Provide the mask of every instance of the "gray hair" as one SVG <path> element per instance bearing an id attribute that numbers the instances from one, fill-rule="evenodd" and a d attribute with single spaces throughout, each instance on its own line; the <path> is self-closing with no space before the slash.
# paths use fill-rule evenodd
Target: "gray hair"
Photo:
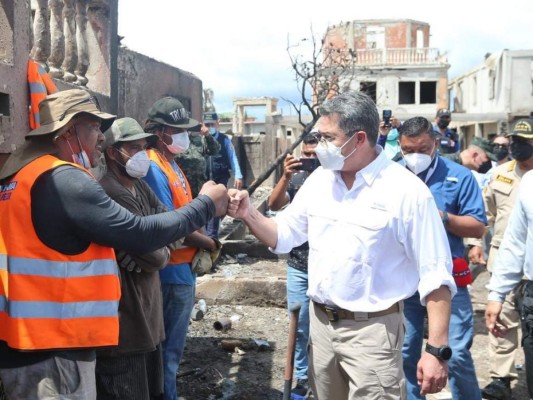
<path id="1" fill-rule="evenodd" d="M 377 141 L 380 120 L 378 111 L 374 102 L 367 94 L 359 91 L 349 91 L 327 100 L 319 107 L 319 112 L 321 116 L 328 116 L 332 114 L 339 114 L 339 128 L 343 130 L 348 137 L 359 131 L 365 131 L 369 142 L 374 146 Z"/>

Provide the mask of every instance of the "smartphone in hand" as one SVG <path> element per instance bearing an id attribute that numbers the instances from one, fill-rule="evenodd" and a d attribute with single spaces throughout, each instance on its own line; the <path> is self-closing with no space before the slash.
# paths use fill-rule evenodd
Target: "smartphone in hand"
<path id="1" fill-rule="evenodd" d="M 320 164 L 319 160 L 316 158 L 300 158 L 299 162 L 302 164 L 295 169 L 311 172 L 315 170 Z"/>

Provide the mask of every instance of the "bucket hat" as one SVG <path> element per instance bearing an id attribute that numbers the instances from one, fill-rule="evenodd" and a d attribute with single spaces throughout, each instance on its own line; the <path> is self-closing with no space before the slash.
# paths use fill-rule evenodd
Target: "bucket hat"
<path id="1" fill-rule="evenodd" d="M 115 120 L 109 129 L 104 132 L 105 141 L 101 147 L 104 149 L 118 142 L 124 142 L 133 141 L 145 138 L 145 139 L 152 138 L 156 139 L 157 135 L 150 133 L 146 133 L 135 119 L 128 117 Z"/>
<path id="2" fill-rule="evenodd" d="M 87 113 L 101 119 L 101 132 L 107 130 L 113 122 L 116 116 L 101 111 L 97 98 L 93 96 L 87 91 L 80 89 L 72 89 L 58 92 L 48 96 L 40 103 L 39 108 L 41 124 L 40 127 L 29 132 L 26 136 L 31 137 L 49 134 L 55 132 L 66 125 L 77 115 L 81 113 Z"/>

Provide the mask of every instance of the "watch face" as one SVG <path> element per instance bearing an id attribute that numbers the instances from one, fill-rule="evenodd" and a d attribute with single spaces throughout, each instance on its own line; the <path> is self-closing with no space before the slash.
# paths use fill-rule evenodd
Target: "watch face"
<path id="1" fill-rule="evenodd" d="M 450 347 L 446 346 L 443 346 L 440 350 L 440 355 L 439 355 L 441 359 L 446 361 L 450 359 L 452 355 L 452 351 Z"/>

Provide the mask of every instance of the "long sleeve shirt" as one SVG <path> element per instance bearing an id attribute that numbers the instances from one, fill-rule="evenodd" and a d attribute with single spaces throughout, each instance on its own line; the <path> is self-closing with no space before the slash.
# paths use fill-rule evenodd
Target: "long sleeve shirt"
<path id="1" fill-rule="evenodd" d="M 491 279 L 487 287 L 490 291 L 487 299 L 496 301 L 503 302 L 506 294 L 508 293 L 519 283 L 523 276 L 529 280 L 533 280 L 533 170 L 524 175 L 520 184 L 518 196 L 497 255 L 494 263 L 493 272 Z"/>
<path id="2" fill-rule="evenodd" d="M 447 237 L 434 200 L 429 190 L 420 179 L 399 165 L 387 159 L 380 147 L 376 145 L 376 151 L 380 152 L 376 159 L 356 174 L 355 181 L 351 189 L 347 188 L 339 173 L 319 168 L 308 178 L 289 206 L 276 216 L 278 236 L 275 253 L 284 253 L 308 240 L 310 249 L 309 258 L 309 284 L 308 295 L 313 301 L 354 311 L 369 312 L 383 310 L 412 295 L 418 290 L 423 305 L 428 294 L 443 285 L 449 286 L 452 296 L 457 290 L 451 273 L 452 263 Z"/>

